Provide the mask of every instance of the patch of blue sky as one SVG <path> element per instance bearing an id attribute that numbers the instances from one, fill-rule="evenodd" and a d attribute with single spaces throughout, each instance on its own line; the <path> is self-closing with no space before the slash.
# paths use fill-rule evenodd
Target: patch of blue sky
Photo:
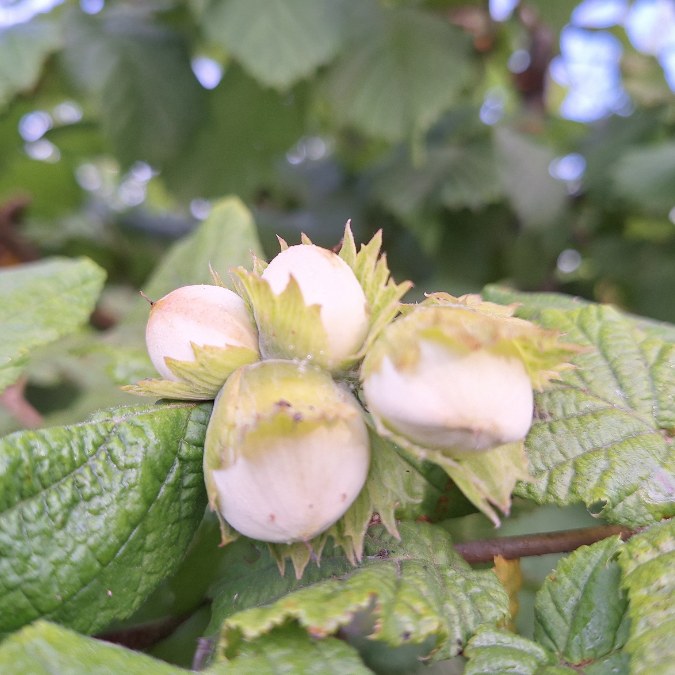
<path id="1" fill-rule="evenodd" d="M 560 42 L 561 54 L 553 60 L 550 74 L 559 84 L 568 88 L 568 92 L 561 106 L 561 114 L 568 119 L 581 122 L 590 122 L 614 113 L 626 111 L 629 101 L 621 81 L 620 62 L 623 49 L 619 40 L 613 35 L 605 31 L 592 31 L 568 25 L 561 32 Z"/>
<path id="2" fill-rule="evenodd" d="M 635 0 L 631 7 L 625 22 L 626 32 L 631 42 L 636 49 L 644 53 L 658 56 L 664 51 L 675 47 L 675 0 Z"/>
<path id="3" fill-rule="evenodd" d="M 495 21 L 502 22 L 508 20 L 511 16 L 514 10 L 518 4 L 520 0 L 489 0 L 489 9 L 491 17 Z"/>
<path id="4" fill-rule="evenodd" d="M 51 11 L 57 5 L 62 4 L 64 0 L 20 0 L 17 2 L 7 2 L 4 0 L 0 0 L 0 29 L 28 21 L 38 14 Z"/>
<path id="5" fill-rule="evenodd" d="M 622 23 L 628 11 L 628 0 L 583 0 L 572 12 L 570 23 L 578 27 L 599 29 L 604 28 L 608 28 Z"/>
<path id="6" fill-rule="evenodd" d="M 675 92 L 675 47 L 670 47 L 672 48 L 663 51 L 659 54 L 658 59 L 661 66 L 663 68 L 665 77 L 670 89 Z"/>

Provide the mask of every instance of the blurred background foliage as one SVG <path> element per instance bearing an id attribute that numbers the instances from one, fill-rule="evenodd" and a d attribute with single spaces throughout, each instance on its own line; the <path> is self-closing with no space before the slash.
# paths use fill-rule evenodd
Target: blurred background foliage
<path id="1" fill-rule="evenodd" d="M 675 10 L 672 1 L 573 1 L 473 2 L 469 0 L 87 0 L 47 4 L 20 0 L 5 5 L 0 38 L 0 197 L 3 264 L 32 255 L 87 253 L 109 270 L 112 281 L 141 286 L 162 247 L 208 213 L 210 199 L 235 192 L 256 210 L 266 248 L 273 253 L 275 232 L 295 241 L 302 230 L 322 244 L 335 244 L 348 217 L 363 237 L 382 226 L 395 274 L 414 278 L 418 291 L 440 287 L 460 294 L 499 280 L 525 290 L 559 290 L 617 304 L 639 313 L 675 321 L 675 267 L 672 262 L 675 245 L 675 99 L 668 83 L 675 57 Z M 635 22 L 651 5 L 652 21 Z"/>
<path id="2" fill-rule="evenodd" d="M 267 255 L 276 252 L 276 233 L 296 243 L 302 230 L 319 244 L 335 246 L 349 217 L 361 242 L 381 227 L 395 278 L 415 280 L 414 297 L 439 288 L 459 295 L 495 282 L 526 290 L 560 291 L 615 304 L 639 314 L 675 322 L 675 3 L 671 0 L 294 0 L 4 0 L 0 7 L 0 265 L 11 265 L 55 254 L 89 256 L 108 270 L 109 284 L 93 324 L 107 329 L 123 315 L 165 249 L 207 216 L 213 199 L 236 193 L 253 209 Z M 34 365 L 27 394 L 38 408 L 54 406 L 50 386 L 59 390 L 58 408 L 82 413 L 75 401 L 82 391 L 100 392 L 94 369 L 77 367 L 69 359 L 79 345 Z M 107 394 L 93 398 L 102 404 L 119 399 Z"/>

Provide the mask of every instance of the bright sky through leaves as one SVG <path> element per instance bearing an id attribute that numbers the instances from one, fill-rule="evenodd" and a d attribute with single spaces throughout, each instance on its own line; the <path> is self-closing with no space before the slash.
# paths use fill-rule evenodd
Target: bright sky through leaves
<path id="1" fill-rule="evenodd" d="M 623 49 L 618 37 L 605 30 L 622 24 L 634 48 L 658 59 L 669 87 L 675 91 L 675 4 L 670 0 L 636 0 L 631 4 L 624 0 L 583 0 L 572 12 L 570 23 L 563 29 L 560 39 L 560 55 L 551 62 L 551 76 L 559 84 L 569 89 L 561 107 L 562 117 L 581 122 L 591 122 L 611 114 L 630 114 L 632 107 L 630 100 L 622 85 L 620 62 Z M 517 0 L 490 0 L 490 12 L 495 21 L 507 21 L 518 4 Z M 488 123 L 494 123 L 491 118 L 482 120 Z"/>

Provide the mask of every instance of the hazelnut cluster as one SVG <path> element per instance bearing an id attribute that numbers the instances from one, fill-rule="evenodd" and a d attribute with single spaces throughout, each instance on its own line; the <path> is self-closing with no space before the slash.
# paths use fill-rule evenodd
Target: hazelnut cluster
<path id="1" fill-rule="evenodd" d="M 368 422 L 382 435 L 422 457 L 439 452 L 455 458 L 523 440 L 532 422 L 534 390 L 556 374 L 564 348 L 553 334 L 512 316 L 512 309 L 486 303 L 477 296 L 432 295 L 419 305 L 403 305 L 400 300 L 411 284 L 396 284 L 390 279 L 385 256 L 379 256 L 379 235 L 357 253 L 349 226 L 339 255 L 303 239 L 302 245 L 286 246 L 268 265 L 256 259 L 253 272 L 238 268 L 231 271 L 235 292 L 219 284 L 180 287 L 152 304 L 146 332 L 147 351 L 163 380 L 146 380 L 131 388 L 138 393 L 173 398 L 216 399 L 206 435 L 204 462 L 206 486 L 211 507 L 229 527 L 251 538 L 274 543 L 308 542 L 340 519 L 362 490 L 369 473 L 370 451 Z"/>

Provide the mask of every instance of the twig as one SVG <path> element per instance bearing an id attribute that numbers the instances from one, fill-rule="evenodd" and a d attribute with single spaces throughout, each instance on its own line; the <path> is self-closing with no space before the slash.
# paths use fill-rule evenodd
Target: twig
<path id="1" fill-rule="evenodd" d="M 42 426 L 43 422 L 43 418 L 39 412 L 28 402 L 24 395 L 26 382 L 26 378 L 23 377 L 19 380 L 0 393 L 0 406 L 4 407 L 15 419 L 21 423 L 23 427 L 33 429 Z"/>
<path id="2" fill-rule="evenodd" d="M 39 253 L 36 247 L 22 236 L 18 229 L 23 213 L 29 204 L 30 200 L 24 197 L 17 197 L 0 204 L 0 265 L 7 266 L 35 260 L 39 258 Z"/>
<path id="3" fill-rule="evenodd" d="M 499 555 L 505 558 L 510 559 L 556 553 L 570 552 L 581 546 L 591 544 L 611 536 L 620 535 L 624 541 L 638 532 L 615 524 L 592 527 L 539 534 L 532 534 L 474 541 L 454 544 L 454 547 L 467 562 L 472 563 L 492 562 L 495 556 Z"/>

